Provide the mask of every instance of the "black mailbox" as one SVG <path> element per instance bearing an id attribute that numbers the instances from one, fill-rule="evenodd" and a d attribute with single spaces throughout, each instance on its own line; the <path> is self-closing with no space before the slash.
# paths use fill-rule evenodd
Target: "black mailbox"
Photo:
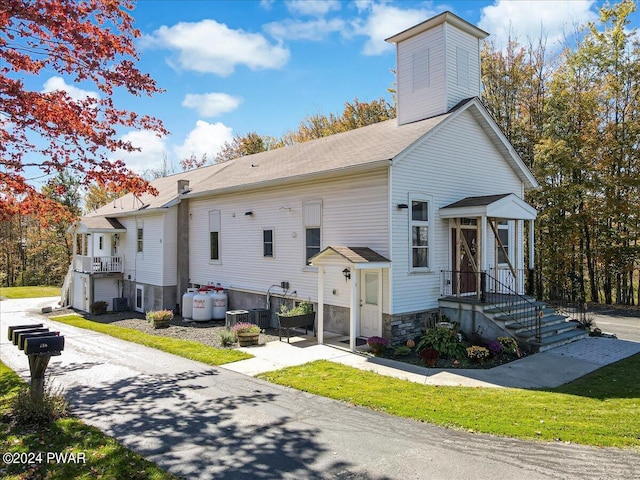
<path id="1" fill-rule="evenodd" d="M 29 328 L 31 329 L 27 329 L 15 330 L 13 333 L 12 341 L 14 345 L 18 346 L 19 336 L 25 334 L 30 333 L 34 333 L 49 332 L 49 328 Z"/>
<path id="2" fill-rule="evenodd" d="M 37 324 L 19 325 L 13 325 L 8 327 L 8 338 L 11 342 L 13 338 L 13 332 L 17 330 L 36 328 L 40 328 L 44 326 L 41 322 Z"/>
<path id="3" fill-rule="evenodd" d="M 26 339 L 29 338 L 44 337 L 55 336 L 59 335 L 59 332 L 55 332 L 45 331 L 47 332 L 26 333 L 18 332 L 18 347 L 20 350 L 24 350 L 26 343 Z"/>
<path id="4" fill-rule="evenodd" d="M 53 336 L 39 337 L 30 337 L 25 339 L 25 346 L 24 351 L 26 355 L 40 354 L 59 355 L 64 348 L 64 336 L 60 336 L 52 335 Z"/>

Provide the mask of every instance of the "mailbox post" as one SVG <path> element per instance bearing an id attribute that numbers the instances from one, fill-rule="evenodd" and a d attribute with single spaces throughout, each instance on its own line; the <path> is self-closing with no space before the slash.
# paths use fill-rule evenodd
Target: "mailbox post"
<path id="1" fill-rule="evenodd" d="M 44 394 L 44 386 L 45 372 L 50 360 L 51 356 L 61 355 L 61 352 L 64 348 L 64 336 L 60 336 L 58 332 L 51 332 L 41 324 L 32 325 L 10 326 L 8 335 L 19 348 L 23 349 L 28 358 L 29 363 L 31 380 L 30 385 L 30 393 L 33 400 L 37 402 L 41 402 Z"/>

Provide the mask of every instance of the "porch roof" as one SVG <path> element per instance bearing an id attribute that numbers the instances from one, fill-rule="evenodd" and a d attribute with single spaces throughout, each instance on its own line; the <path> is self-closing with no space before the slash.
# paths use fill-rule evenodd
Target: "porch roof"
<path id="1" fill-rule="evenodd" d="M 537 213 L 536 209 L 512 193 L 483 196 L 468 197 L 439 209 L 441 218 L 470 218 L 483 216 L 488 217 L 518 220 L 532 220 L 537 217 Z"/>
<path id="2" fill-rule="evenodd" d="M 372 268 L 389 268 L 391 261 L 368 247 L 329 246 L 311 258 L 310 261 L 314 266 L 326 263 L 331 257 L 335 258 L 336 256 L 354 265 L 355 269 Z"/>
<path id="3" fill-rule="evenodd" d="M 122 233 L 126 232 L 126 228 L 115 218 L 109 218 L 102 216 L 85 216 L 80 219 L 77 230 L 78 233 L 85 233 L 89 232 L 96 233 Z"/>

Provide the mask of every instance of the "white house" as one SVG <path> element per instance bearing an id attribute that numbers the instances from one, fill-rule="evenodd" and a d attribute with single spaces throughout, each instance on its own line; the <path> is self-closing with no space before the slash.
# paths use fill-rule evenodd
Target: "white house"
<path id="1" fill-rule="evenodd" d="M 160 195 L 126 196 L 81 219 L 77 226 L 71 305 L 86 310 L 91 302 L 124 297 L 138 311 L 162 308 L 175 309 L 187 287 L 220 283 L 229 295 L 230 309 L 246 309 L 268 305 L 274 310 L 284 298 L 316 302 L 319 343 L 325 330 L 348 335 L 353 349 L 356 337 L 383 336 L 394 342 L 419 334 L 428 319 L 443 306 L 443 297 L 483 297 L 491 283 L 493 292 L 523 294 L 525 268 L 533 265 L 533 223 L 537 212 L 523 200 L 525 191 L 539 185 L 480 102 L 480 42 L 488 34 L 447 11 L 388 39 L 397 46 L 397 82 L 398 118 L 308 142 L 252 155 L 159 179 L 153 182 Z"/>

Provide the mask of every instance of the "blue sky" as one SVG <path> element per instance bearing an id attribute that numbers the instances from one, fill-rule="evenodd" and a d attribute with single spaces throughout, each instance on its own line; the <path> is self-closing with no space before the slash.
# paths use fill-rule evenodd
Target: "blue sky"
<path id="1" fill-rule="evenodd" d="M 332 0 L 253 1 L 249 0 L 219 1 L 139 0 L 133 16 L 143 36 L 138 42 L 141 70 L 149 73 L 166 92 L 148 99 L 123 96 L 117 99 L 119 106 L 161 118 L 172 135 L 160 139 L 147 132 L 120 132 L 143 151 L 121 156 L 137 172 L 160 166 L 164 156 L 177 171 L 179 160 L 193 154 L 213 158 L 220 146 L 237 134 L 251 132 L 278 137 L 295 128 L 303 117 L 319 112 L 325 114 L 341 112 L 345 102 L 357 97 L 363 101 L 390 96 L 387 91 L 394 81 L 391 70 L 395 65 L 395 51 L 384 39 L 445 10 L 449 10 L 492 34 L 489 38 L 501 45 L 510 27 L 520 40 L 539 37 L 541 30 L 547 37 L 550 50 L 558 47 L 563 32 L 572 31 L 574 25 L 597 19 L 598 1 L 458 1 L 442 2 L 361 0 L 352 2 Z M 89 85 L 70 85 L 64 77 L 50 77 L 41 79 L 43 89 L 62 88 L 80 96 L 92 93 Z"/>

